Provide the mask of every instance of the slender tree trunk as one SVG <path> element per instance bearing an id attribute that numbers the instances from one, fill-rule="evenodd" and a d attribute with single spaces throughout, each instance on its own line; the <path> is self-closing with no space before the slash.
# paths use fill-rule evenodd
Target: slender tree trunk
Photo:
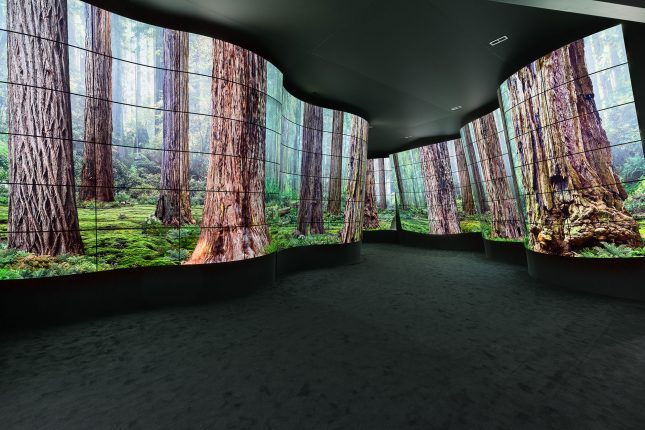
<path id="1" fill-rule="evenodd" d="M 392 159 L 394 166 L 395 174 L 397 183 L 397 187 L 399 192 L 398 199 L 399 206 L 401 210 L 407 210 L 407 207 L 405 193 L 405 187 L 403 183 L 398 156 L 398 153 L 392 154 Z"/>
<path id="2" fill-rule="evenodd" d="M 473 125 L 483 173 L 489 197 L 491 213 L 491 229 L 490 234 L 491 238 L 522 239 L 525 234 L 524 224 L 519 212 L 516 199 L 509 183 L 509 173 L 506 169 L 499 139 L 499 134 L 495 122 L 494 113 L 490 113 L 474 121 Z"/>
<path id="3" fill-rule="evenodd" d="M 168 68 L 164 73 L 163 96 L 163 148 L 161 168 L 160 195 L 157 204 L 155 215 L 164 225 L 177 226 L 184 224 L 195 224 L 191 210 L 189 187 L 189 149 L 188 86 L 188 74 L 177 72 L 177 70 L 185 70 L 188 63 L 188 34 L 180 31 L 164 29 L 164 62 Z"/>
<path id="4" fill-rule="evenodd" d="M 468 171 L 468 168 L 463 146 L 461 140 L 455 140 L 455 150 L 458 172 L 461 189 L 462 207 L 465 215 L 475 215 L 476 211 L 470 179 Z"/>
<path id="5" fill-rule="evenodd" d="M 365 183 L 364 215 L 363 227 L 365 228 L 374 229 L 379 227 L 379 222 L 377 206 L 376 189 L 374 170 L 374 159 L 366 159 L 367 169 Z"/>
<path id="6" fill-rule="evenodd" d="M 453 234 L 461 232 L 458 216 L 451 172 L 447 141 L 419 148 L 427 207 L 430 234 Z"/>
<path id="7" fill-rule="evenodd" d="M 71 111 L 68 61 L 67 4 L 65 0 L 9 0 L 7 6 L 8 44 L 9 104 L 9 167 L 11 183 L 9 190 L 8 229 L 8 247 L 38 254 L 57 255 L 64 254 L 82 254 L 83 250 L 76 207 L 75 194 Z M 26 37 L 20 33 L 36 34 L 43 38 Z M 43 65 L 47 65 L 47 74 L 39 73 Z M 40 89 L 36 87 L 52 88 L 59 91 Z M 57 40 L 58 45 L 47 40 Z"/>
<path id="8" fill-rule="evenodd" d="M 349 171 L 347 187 L 347 196 L 344 213 L 344 226 L 340 233 L 340 239 L 342 243 L 350 243 L 360 241 L 362 237 L 362 230 L 364 211 L 364 203 L 366 183 L 367 165 L 367 149 L 368 123 L 361 118 L 353 115 L 351 133 L 351 144 L 349 154 Z"/>
<path id="9" fill-rule="evenodd" d="M 265 152 L 266 89 L 267 69 L 266 60 L 240 47 L 217 39 L 213 39 L 213 76 L 222 76 L 222 79 L 213 79 L 212 87 L 213 107 L 213 120 L 211 150 L 207 179 L 207 192 L 205 198 L 200 237 L 188 264 L 223 262 L 257 257 L 263 255 L 270 240 L 265 218 L 265 166 L 263 161 Z M 239 122 L 227 118 L 240 118 Z"/>
<path id="10" fill-rule="evenodd" d="M 154 102 L 157 109 L 163 107 L 163 93 L 165 82 L 165 76 L 168 72 L 164 69 L 172 68 L 165 63 L 166 58 L 165 55 L 166 29 L 155 28 L 154 43 L 154 62 L 155 66 L 154 77 Z M 155 135 L 158 135 L 162 131 L 161 129 L 163 122 L 163 115 L 156 111 L 155 112 Z M 188 63 L 187 60 L 180 70 L 187 72 L 188 70 Z M 188 39 L 188 34 L 184 37 Z M 183 42 L 187 46 L 188 42 Z M 186 52 L 186 57 L 189 55 Z M 188 106 L 186 103 L 186 109 Z"/>
<path id="11" fill-rule="evenodd" d="M 85 3 L 86 31 L 86 48 L 85 79 L 87 96 L 85 105 L 84 126 L 84 142 L 83 163 L 81 173 L 81 187 L 79 191 L 79 199 L 85 201 L 95 200 L 105 202 L 114 201 L 114 178 L 112 162 L 112 114 L 111 110 L 112 82 L 111 23 L 110 12 Z"/>
<path id="12" fill-rule="evenodd" d="M 298 233 L 306 235 L 311 234 L 320 234 L 324 233 L 322 202 L 322 151 L 323 129 L 323 113 L 321 107 L 305 103 L 304 111 L 303 144 L 301 159 L 301 173 L 297 228 Z"/>
<path id="13" fill-rule="evenodd" d="M 113 56 L 120 61 L 114 61 L 113 74 L 113 78 L 112 99 L 118 101 L 112 103 L 113 133 L 113 142 L 117 145 L 124 145 L 123 112 L 123 107 L 121 103 L 123 100 L 123 61 L 122 63 L 123 56 L 121 43 L 120 42 L 113 45 Z M 118 35 L 122 34 L 123 28 L 120 17 L 116 17 L 111 23 L 114 30 L 114 34 Z M 126 149 L 125 145 L 118 148 L 121 156 L 125 155 Z"/>
<path id="14" fill-rule="evenodd" d="M 463 144 L 470 160 L 472 173 L 472 183 L 479 208 L 480 213 L 484 214 L 489 211 L 489 209 L 484 188 L 479 170 L 473 142 L 474 137 L 470 135 L 470 131 L 467 129 L 463 136 L 464 140 Z"/>
<path id="15" fill-rule="evenodd" d="M 333 115 L 331 151 L 330 170 L 328 201 L 328 213 L 336 215 L 340 214 L 342 179 L 342 159 L 343 129 L 343 111 L 334 110 Z"/>
<path id="16" fill-rule="evenodd" d="M 290 157 L 291 187 L 293 193 L 299 192 L 299 175 L 297 174 L 298 170 L 298 162 L 297 151 L 302 149 L 302 145 L 297 141 L 301 140 L 304 133 L 301 133 L 297 130 L 303 126 L 297 124 L 296 127 L 292 127 L 293 133 L 293 139 L 289 141 L 292 148 L 290 151 L 291 159 Z M 295 118 L 302 118 L 303 103 L 301 102 L 296 104 Z"/>
<path id="17" fill-rule="evenodd" d="M 588 76 L 584 59 L 584 41 L 580 40 L 560 49 L 537 61 L 534 67 L 524 68 L 509 80 L 509 89 L 518 151 L 522 167 L 522 181 L 525 189 L 529 228 L 529 242 L 535 251 L 561 255 L 572 255 L 578 250 L 596 245 L 602 241 L 638 248 L 643 247 L 637 223 L 622 205 L 626 194 L 612 166 L 612 157 L 607 137 L 596 109 L 592 84 Z M 539 75 L 547 88 L 553 88 L 544 98 L 529 98 L 540 84 Z M 543 133 L 547 113 L 555 117 L 557 122 Z M 581 76 L 576 81 L 571 76 Z"/>
<path id="18" fill-rule="evenodd" d="M 378 164 L 378 168 L 374 170 L 379 172 L 379 209 L 387 209 L 387 193 L 386 189 L 385 166 L 385 158 L 379 158 L 377 162 Z"/>

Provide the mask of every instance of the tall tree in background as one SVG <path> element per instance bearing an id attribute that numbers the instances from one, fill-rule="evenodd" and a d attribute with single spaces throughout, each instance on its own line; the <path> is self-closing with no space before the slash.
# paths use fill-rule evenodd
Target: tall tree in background
<path id="1" fill-rule="evenodd" d="M 419 148 L 428 215 L 430 234 L 453 234 L 461 232 L 458 216 L 448 150 L 447 142 L 442 142 L 430 145 Z"/>
<path id="2" fill-rule="evenodd" d="M 8 150 L 10 178 L 8 220 L 8 247 L 39 254 L 56 255 L 65 254 L 82 254 L 84 250 L 81 239 L 75 200 L 71 111 L 69 77 L 67 18 L 67 4 L 65 0 L 7 0 L 8 50 L 9 102 L 8 106 L 9 124 Z M 22 34 L 38 34 L 39 38 L 27 37 Z M 42 89 L 37 87 L 52 88 L 58 91 Z M 50 43 L 51 39 L 62 43 Z M 45 64 L 47 73 L 42 73 Z"/>
<path id="3" fill-rule="evenodd" d="M 509 178 L 506 169 L 500 145 L 499 135 L 495 121 L 494 113 L 490 113 L 474 121 L 475 140 L 477 140 L 483 175 L 487 185 L 491 211 L 491 229 L 490 238 L 523 239 L 525 232 L 524 223 L 519 212 L 516 199 L 509 182 Z"/>
<path id="4" fill-rule="evenodd" d="M 303 133 L 303 143 L 301 159 L 300 188 L 297 227 L 297 231 L 301 234 L 324 234 L 322 194 L 322 151 L 323 129 L 323 111 L 321 107 L 305 103 L 304 110 Z"/>
<path id="5" fill-rule="evenodd" d="M 387 209 L 387 193 L 386 189 L 385 166 L 385 158 L 377 158 L 378 168 L 376 169 L 379 173 L 379 209 Z"/>
<path id="6" fill-rule="evenodd" d="M 461 186 L 462 207 L 465 215 L 475 215 L 476 211 L 470 179 L 468 171 L 468 167 L 463 146 L 461 140 L 456 140 L 454 145 L 458 171 L 459 179 Z"/>
<path id="7" fill-rule="evenodd" d="M 116 42 L 112 47 L 112 51 L 115 58 L 113 65 L 113 77 L 112 100 L 118 101 L 112 103 L 113 133 L 113 142 L 117 145 L 123 145 L 124 132 L 123 119 L 123 105 L 119 102 L 123 102 L 123 60 L 122 41 L 118 37 Z M 114 34 L 118 35 L 122 34 L 123 24 L 122 26 L 121 17 L 115 16 L 111 23 Z M 125 146 L 119 146 L 119 155 L 125 155 Z"/>
<path id="8" fill-rule="evenodd" d="M 263 255 L 270 239 L 265 219 L 265 166 L 263 161 L 265 152 L 265 139 L 267 64 L 263 58 L 233 44 L 213 39 L 213 76 L 221 76 L 223 79 L 213 79 L 212 86 L 213 108 L 213 121 L 211 147 L 207 180 L 207 192 L 205 197 L 200 237 L 188 264 L 223 262 L 251 258 Z M 238 122 L 227 118 L 239 118 Z"/>
<path id="9" fill-rule="evenodd" d="M 376 190 L 374 170 L 375 159 L 367 159 L 367 167 L 365 183 L 364 214 L 363 223 L 363 227 L 373 229 L 379 227 L 379 222 L 377 206 Z"/>
<path id="10" fill-rule="evenodd" d="M 627 196 L 612 166 L 611 148 L 596 107 L 592 82 L 588 75 L 584 54 L 584 40 L 579 40 L 544 57 L 532 65 L 521 70 L 509 80 L 509 91 L 513 121 L 522 171 L 522 177 L 526 196 L 529 230 L 529 242 L 535 251 L 561 255 L 571 255 L 580 249 L 596 245 L 602 241 L 638 248 L 642 247 L 638 224 L 624 208 L 623 202 Z M 546 87 L 554 89 L 539 99 L 529 97 L 539 85 L 539 76 Z M 542 132 L 547 112 L 558 120 L 547 133 Z"/>
<path id="11" fill-rule="evenodd" d="M 166 64 L 164 67 L 165 57 L 166 29 L 155 27 L 157 28 L 153 28 L 154 34 L 154 53 L 153 51 L 155 68 L 154 75 L 154 103 L 156 108 L 161 108 L 163 105 L 163 94 L 165 82 L 165 77 L 167 73 L 166 69 L 170 69 L 174 68 Z M 155 136 L 159 133 L 163 123 L 163 117 L 156 112 L 155 113 Z M 182 64 L 183 69 L 174 69 L 186 72 L 188 71 L 188 65 L 186 60 L 186 64 Z M 185 38 L 188 39 L 190 37 L 186 34 Z M 184 43 L 188 46 L 188 40 Z M 188 53 L 186 53 L 186 58 L 188 57 Z M 189 51 L 187 47 L 185 51 Z"/>
<path id="12" fill-rule="evenodd" d="M 183 224 L 194 224 L 190 204 L 189 181 L 189 151 L 188 84 L 188 74 L 178 72 L 178 70 L 186 70 L 188 62 L 188 34 L 180 31 L 164 29 L 164 42 L 163 46 L 164 60 L 167 68 L 164 72 L 163 87 L 163 148 L 161 168 L 160 195 L 157 204 L 155 215 L 164 225 L 179 226 Z"/>
<path id="13" fill-rule="evenodd" d="M 367 168 L 367 147 L 366 143 L 368 134 L 368 124 L 364 119 L 352 115 L 351 142 L 349 153 L 349 161 L 347 191 L 347 196 L 344 213 L 344 223 L 343 228 L 340 233 L 340 239 L 342 243 L 349 243 L 360 241 L 362 237 L 362 231 Z"/>
<path id="14" fill-rule="evenodd" d="M 86 37 L 85 82 L 87 98 L 85 103 L 84 122 L 84 142 L 83 161 L 81 173 L 81 187 L 79 191 L 79 199 L 85 201 L 95 200 L 105 202 L 114 201 L 114 178 L 112 158 L 112 113 L 111 109 L 112 83 L 111 14 L 112 13 L 85 3 Z"/>
<path id="15" fill-rule="evenodd" d="M 487 202 L 484 187 L 477 163 L 477 159 L 475 155 L 475 150 L 473 141 L 474 137 L 471 134 L 468 128 L 464 134 L 464 141 L 462 142 L 465 147 L 465 152 L 467 153 L 470 160 L 472 172 L 472 182 L 474 185 L 474 191 L 481 214 L 483 214 L 489 211 L 488 203 Z"/>
<path id="16" fill-rule="evenodd" d="M 398 153 L 391 154 L 392 155 L 398 191 L 399 191 L 398 200 L 399 205 L 401 210 L 407 210 L 406 199 L 405 194 L 405 190 L 401 173 L 401 170 L 399 162 Z"/>
<path id="17" fill-rule="evenodd" d="M 330 172 L 327 210 L 331 214 L 337 215 L 340 214 L 342 179 L 342 155 L 343 133 L 343 111 L 333 110 L 332 138 L 331 147 Z"/>

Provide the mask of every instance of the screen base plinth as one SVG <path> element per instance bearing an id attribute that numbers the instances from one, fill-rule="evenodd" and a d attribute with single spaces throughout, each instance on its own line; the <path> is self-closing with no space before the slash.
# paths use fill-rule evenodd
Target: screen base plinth
<path id="1" fill-rule="evenodd" d="M 484 239 L 484 248 L 486 257 L 492 260 L 522 266 L 527 266 L 527 260 L 524 243 L 523 242 L 497 241 Z"/>

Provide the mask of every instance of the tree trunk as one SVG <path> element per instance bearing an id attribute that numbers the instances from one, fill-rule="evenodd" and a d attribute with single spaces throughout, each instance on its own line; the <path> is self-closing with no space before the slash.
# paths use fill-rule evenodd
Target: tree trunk
<path id="1" fill-rule="evenodd" d="M 9 88 L 9 167 L 11 183 L 9 190 L 8 229 L 8 247 L 38 254 L 57 255 L 64 254 L 82 254 L 83 250 L 76 207 L 75 194 L 71 112 L 67 41 L 67 5 L 65 0 L 8 0 L 8 58 Z M 37 34 L 38 38 L 24 36 L 20 33 Z M 36 87 L 52 88 L 60 91 L 40 89 Z M 40 73 L 45 65 L 47 73 Z M 62 43 L 50 43 L 51 39 Z"/>
<path id="2" fill-rule="evenodd" d="M 166 29 L 158 28 L 154 28 L 154 63 L 155 67 L 154 76 L 154 102 L 157 109 L 163 107 L 163 94 L 165 82 L 165 75 L 168 73 L 165 69 L 173 68 L 165 62 L 166 60 L 165 46 L 166 40 Z M 160 133 L 163 122 L 163 115 L 155 110 L 155 136 Z M 174 69 L 188 72 L 188 61 L 186 60 L 181 69 Z M 182 37 L 188 39 L 188 35 Z M 187 45 L 189 43 L 181 41 Z M 188 57 L 188 53 L 185 53 L 186 57 Z"/>
<path id="3" fill-rule="evenodd" d="M 121 103 L 123 100 L 122 96 L 123 92 L 123 72 L 122 53 L 120 41 L 113 46 L 113 56 L 120 61 L 114 60 L 113 75 L 112 99 L 118 101 L 112 103 L 113 133 L 113 143 L 117 145 L 123 145 L 124 132 L 123 127 L 123 107 Z M 118 17 L 111 23 L 115 34 L 122 34 L 121 18 Z M 125 146 L 118 147 L 120 156 L 125 154 Z"/>
<path id="4" fill-rule="evenodd" d="M 336 215 L 340 214 L 342 179 L 342 155 L 343 133 L 343 111 L 334 110 L 333 115 L 331 151 L 330 170 L 328 201 L 328 213 Z"/>
<path id="5" fill-rule="evenodd" d="M 508 176 L 510 172 L 506 171 L 503 155 L 500 145 L 499 136 L 495 121 L 494 113 L 490 113 L 474 121 L 473 126 L 483 173 L 488 194 L 491 212 L 491 225 L 490 238 L 496 238 L 513 239 L 518 240 L 523 238 L 525 234 L 524 223 L 518 209 L 517 201 L 510 185 Z"/>
<path id="6" fill-rule="evenodd" d="M 200 238 L 188 264 L 224 262 L 257 257 L 263 255 L 270 240 L 265 218 L 265 166 L 263 161 L 265 152 L 265 138 L 267 66 L 263 58 L 240 47 L 217 39 L 213 39 L 213 76 L 221 76 L 223 79 L 213 79 L 212 87 L 213 107 L 213 120 L 211 148 L 207 178 L 207 190 L 205 198 Z M 239 118 L 238 122 L 226 118 Z"/>
<path id="7" fill-rule="evenodd" d="M 643 247 L 637 223 L 622 205 L 626 194 L 612 166 L 612 157 L 607 137 L 596 109 L 592 84 L 588 76 L 584 59 L 584 41 L 580 40 L 558 50 L 536 62 L 535 66 L 522 69 L 509 80 L 509 87 L 518 152 L 523 167 L 522 178 L 525 191 L 529 228 L 529 244 L 538 252 L 570 256 L 581 249 L 597 245 L 602 241 L 638 248 Z M 539 99 L 529 97 L 538 88 L 540 76 L 546 88 L 554 88 Z M 548 112 L 557 122 L 543 132 Z M 581 76 L 576 81 L 571 76 Z"/>
<path id="8" fill-rule="evenodd" d="M 455 234 L 461 232 L 457 210 L 447 142 L 442 142 L 419 148 L 428 216 L 430 234 Z"/>
<path id="9" fill-rule="evenodd" d="M 195 224 L 191 210 L 189 188 L 189 123 L 188 112 L 188 73 L 178 73 L 177 70 L 185 70 L 188 63 L 188 43 L 189 37 L 187 33 L 179 31 L 164 29 L 164 62 L 168 68 L 164 73 L 163 96 L 163 148 L 161 168 L 160 195 L 157 204 L 155 215 L 164 225 L 177 226 L 184 224 Z"/>
<path id="10" fill-rule="evenodd" d="M 379 175 L 379 209 L 387 209 L 387 193 L 386 189 L 385 166 L 385 158 L 378 158 L 378 169 Z"/>
<path id="11" fill-rule="evenodd" d="M 476 210 L 474 201 L 472 188 L 468 171 L 468 167 L 463 147 L 461 140 L 455 140 L 455 152 L 459 178 L 461 190 L 462 206 L 465 215 L 476 215 Z"/>
<path id="12" fill-rule="evenodd" d="M 351 143 L 349 157 L 349 176 L 347 186 L 347 196 L 344 213 L 344 226 L 340 233 L 340 239 L 342 243 L 350 243 L 360 241 L 362 237 L 362 230 L 364 210 L 365 187 L 367 170 L 367 151 L 368 123 L 361 118 L 354 115 L 352 120 Z"/>
<path id="13" fill-rule="evenodd" d="M 374 159 L 366 159 L 367 169 L 365 183 L 364 215 L 363 227 L 365 228 L 374 229 L 379 227 L 379 221 L 377 207 L 376 188 L 374 172 Z"/>
<path id="14" fill-rule="evenodd" d="M 392 157 L 396 177 L 398 192 L 399 190 L 398 200 L 399 206 L 401 210 L 407 210 L 407 207 L 405 195 L 405 189 L 402 178 L 401 174 L 399 161 L 397 152 L 391 155 Z"/>
<path id="15" fill-rule="evenodd" d="M 479 210 L 482 215 L 489 211 L 488 204 L 486 200 L 486 196 L 483 185 L 481 176 L 479 170 L 473 142 L 474 137 L 470 135 L 470 132 L 467 127 L 465 134 L 463 144 L 465 147 L 465 153 L 467 152 L 471 164 L 472 178 L 473 182 L 470 184 L 474 185 L 474 192 L 479 206 Z"/>
<path id="16" fill-rule="evenodd" d="M 323 129 L 323 112 L 321 107 L 305 103 L 304 109 L 303 134 L 303 144 L 301 156 L 300 188 L 298 212 L 297 231 L 301 234 L 320 234 L 324 233 L 322 197 L 322 151 Z"/>
<path id="17" fill-rule="evenodd" d="M 85 3 L 86 31 L 86 58 L 85 67 L 86 99 L 84 117 L 84 140 L 83 163 L 81 173 L 81 187 L 79 191 L 79 199 L 85 201 L 95 200 L 105 202 L 114 201 L 114 177 L 112 163 L 112 114 L 111 110 L 112 82 L 111 23 L 110 12 Z"/>

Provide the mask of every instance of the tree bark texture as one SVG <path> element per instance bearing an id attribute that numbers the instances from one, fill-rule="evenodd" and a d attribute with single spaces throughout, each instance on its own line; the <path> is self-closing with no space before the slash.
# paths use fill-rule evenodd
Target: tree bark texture
<path id="1" fill-rule="evenodd" d="M 323 130 L 323 111 L 321 107 L 305 103 L 304 109 L 303 134 L 303 143 L 301 155 L 300 188 L 297 227 L 298 232 L 303 235 L 324 233 L 322 194 L 322 152 Z"/>
<path id="2" fill-rule="evenodd" d="M 84 250 L 81 239 L 76 208 L 74 174 L 71 113 L 67 42 L 67 4 L 65 0 L 9 0 L 7 4 L 8 47 L 9 99 L 9 170 L 12 183 L 9 190 L 8 231 L 8 246 L 36 254 L 56 255 L 65 254 L 82 254 Z M 43 38 L 28 37 L 18 33 L 36 34 Z M 59 90 L 53 91 L 35 87 L 43 87 Z M 46 39 L 59 41 L 63 43 L 52 43 Z"/>
<path id="3" fill-rule="evenodd" d="M 405 189 L 402 178 L 399 161 L 397 153 L 392 154 L 392 159 L 394 167 L 397 184 L 397 188 L 399 192 L 398 198 L 398 202 L 401 210 L 406 210 L 407 208 L 406 200 L 405 195 Z"/>
<path id="4" fill-rule="evenodd" d="M 419 148 L 428 216 L 430 234 L 453 234 L 461 232 L 458 216 L 448 149 L 447 142 L 442 142 L 430 145 Z"/>
<path id="5" fill-rule="evenodd" d="M 494 112 L 474 120 L 473 127 L 488 196 L 491 215 L 491 223 L 490 238 L 498 238 L 520 240 L 525 236 L 524 222 L 519 212 L 517 200 L 509 182 L 511 172 L 506 171 L 504 159 L 508 154 L 504 155 L 501 150 L 499 136 L 495 121 Z"/>
<path id="6" fill-rule="evenodd" d="M 460 140 L 456 140 L 454 145 L 461 191 L 462 207 L 465 215 L 475 215 L 476 213 L 475 203 L 473 197 L 473 192 L 470 180 L 467 163 L 462 143 Z"/>
<path id="7" fill-rule="evenodd" d="M 465 148 L 464 155 L 467 155 L 470 160 L 471 185 L 481 214 L 488 212 L 489 208 L 488 206 L 481 176 L 478 168 L 473 141 L 474 137 L 472 136 L 468 127 L 467 126 L 463 138 L 464 138 L 462 144 Z"/>
<path id="8" fill-rule="evenodd" d="M 332 138 L 331 145 L 330 172 L 327 210 L 331 214 L 337 215 L 340 214 L 342 181 L 342 156 L 343 134 L 343 111 L 333 110 Z"/>
<path id="9" fill-rule="evenodd" d="M 374 229 L 379 227 L 379 220 L 377 206 L 376 188 L 374 170 L 375 159 L 366 159 L 367 169 L 365 183 L 364 216 L 363 227 L 365 228 Z"/>
<path id="10" fill-rule="evenodd" d="M 626 194 L 612 166 L 612 157 L 607 137 L 596 109 L 592 84 L 588 76 L 584 58 L 584 41 L 580 40 L 553 52 L 520 71 L 509 80 L 509 92 L 518 153 L 522 168 L 522 179 L 525 190 L 529 229 L 529 244 L 535 251 L 568 256 L 581 249 L 597 245 L 602 241 L 638 248 L 642 247 L 638 224 L 622 205 Z M 540 78 L 549 90 L 537 97 L 530 97 L 539 87 Z M 574 80 L 574 76 L 582 77 Z"/>
<path id="11" fill-rule="evenodd" d="M 351 143 L 349 154 L 349 161 L 347 191 L 347 196 L 344 213 L 344 226 L 340 233 L 340 239 L 342 243 L 349 243 L 360 241 L 362 237 L 362 230 L 364 211 L 365 188 L 367 169 L 367 150 L 368 122 L 358 116 L 352 116 Z"/>
<path id="12" fill-rule="evenodd" d="M 200 238 L 188 264 L 222 262 L 253 258 L 263 255 L 270 240 L 265 218 L 265 167 L 264 163 L 266 102 L 265 94 L 248 88 L 253 87 L 266 91 L 267 70 L 266 61 L 261 57 L 233 44 L 213 39 L 213 76 L 222 76 L 223 79 L 213 79 L 212 87 L 213 107 L 213 120 L 211 148 L 207 178 L 207 190 L 205 198 Z M 239 122 L 225 118 L 240 118 Z"/>
<path id="13" fill-rule="evenodd" d="M 164 41 L 163 45 L 164 61 L 168 68 L 164 71 L 163 88 L 163 148 L 161 168 L 160 193 L 156 208 L 155 215 L 164 225 L 173 226 L 179 226 L 183 224 L 195 224 L 191 211 L 189 187 L 189 150 L 188 79 L 188 74 L 176 70 L 187 70 L 188 64 L 188 33 L 174 30 L 164 29 Z"/>
<path id="14" fill-rule="evenodd" d="M 376 169 L 379 173 L 379 202 L 378 207 L 381 209 L 387 209 L 387 193 L 386 188 L 385 165 L 385 158 L 378 158 L 376 164 L 377 162 L 377 169 Z"/>
<path id="15" fill-rule="evenodd" d="M 111 109 L 112 87 L 111 12 L 85 3 L 86 33 L 85 85 L 87 95 L 84 114 L 84 140 L 83 161 L 81 173 L 81 187 L 79 191 L 79 199 L 85 201 L 95 200 L 105 202 L 114 201 L 115 194 L 114 187 L 114 178 L 112 160 L 112 113 Z"/>

